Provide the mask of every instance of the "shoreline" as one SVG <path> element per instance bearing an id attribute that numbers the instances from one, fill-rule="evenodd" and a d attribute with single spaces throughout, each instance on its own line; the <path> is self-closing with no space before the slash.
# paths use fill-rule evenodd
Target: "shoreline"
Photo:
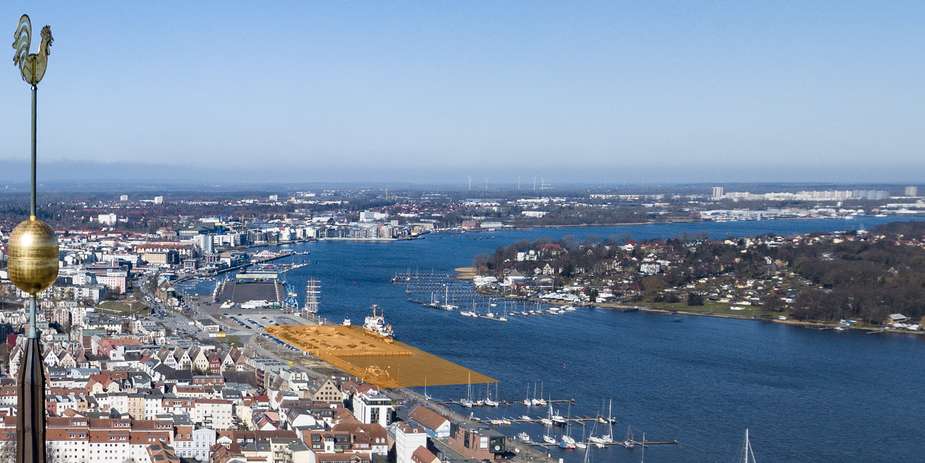
<path id="1" fill-rule="evenodd" d="M 796 320 L 789 318 L 783 320 L 775 318 L 769 318 L 731 314 L 700 312 L 684 310 L 675 310 L 639 305 L 630 305 L 619 303 L 601 303 L 586 306 L 592 308 L 621 311 L 633 310 L 643 312 L 660 314 L 708 317 L 768 322 L 803 328 L 812 328 L 825 331 L 830 330 L 834 331 L 838 328 L 842 328 L 846 331 L 863 331 L 867 334 L 894 334 L 925 335 L 924 331 L 899 330 L 881 327 L 867 326 L 844 326 L 837 322 L 817 320 Z"/>
<path id="2" fill-rule="evenodd" d="M 833 321 L 815 320 L 797 320 L 790 318 L 783 320 L 775 318 L 767 318 L 763 317 L 711 312 L 701 312 L 689 310 L 664 308 L 648 306 L 644 303 L 634 304 L 606 302 L 583 305 L 582 307 L 623 312 L 637 311 L 655 314 L 694 316 L 767 322 L 796 327 L 824 331 L 837 331 L 841 328 L 845 331 L 860 331 L 866 334 L 888 334 L 925 336 L 925 331 L 898 330 L 889 328 L 864 325 L 858 326 L 845 326 Z M 506 299 L 512 299 L 551 304 L 552 301 L 545 301 L 534 297 L 525 299 L 508 297 L 490 293 L 483 293 Z M 464 280 L 467 279 L 457 275 L 457 279 Z M 567 302 L 555 301 L 560 302 L 567 304 Z"/>
<path id="3" fill-rule="evenodd" d="M 700 223 L 733 223 L 756 222 L 766 222 L 796 220 L 838 220 L 850 223 L 851 219 L 847 219 L 841 215 L 837 217 L 785 217 L 748 220 L 707 220 L 695 218 L 659 221 L 628 222 L 612 223 L 570 224 L 540 224 L 516 226 L 506 226 L 501 228 L 464 230 L 458 227 L 449 229 L 444 229 L 437 232 L 473 233 L 499 231 L 531 230 L 547 228 L 553 229 L 562 228 L 577 228 L 612 227 L 651 225 L 687 224 Z M 878 217 L 873 215 L 862 215 L 856 217 L 867 218 Z M 887 217 L 901 217 L 897 215 Z M 917 214 L 911 216 L 914 218 Z"/>

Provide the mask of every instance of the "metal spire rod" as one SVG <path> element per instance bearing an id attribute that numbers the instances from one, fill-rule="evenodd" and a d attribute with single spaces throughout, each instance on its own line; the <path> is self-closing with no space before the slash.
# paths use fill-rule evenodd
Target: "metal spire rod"
<path id="1" fill-rule="evenodd" d="M 30 307 L 29 322 L 29 330 L 27 335 L 28 339 L 37 339 L 38 335 L 38 331 L 36 327 L 37 319 L 37 295 L 32 295 Z"/>
<path id="2" fill-rule="evenodd" d="M 31 192 L 30 219 L 34 220 L 37 216 L 37 131 L 37 85 L 31 85 L 32 93 L 32 106 L 31 129 Z"/>

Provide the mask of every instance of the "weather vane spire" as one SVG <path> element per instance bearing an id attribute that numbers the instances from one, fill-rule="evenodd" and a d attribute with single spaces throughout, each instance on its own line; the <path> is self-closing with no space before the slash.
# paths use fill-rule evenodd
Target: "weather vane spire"
<path id="1" fill-rule="evenodd" d="M 32 39 L 32 30 L 31 21 L 28 15 L 21 15 L 14 37 L 13 47 L 15 51 L 13 61 L 20 69 L 23 80 L 34 87 L 41 81 L 47 68 L 48 57 L 54 40 L 49 25 L 44 26 L 41 31 L 41 40 L 38 51 L 34 53 L 29 53 Z"/>
<path id="2" fill-rule="evenodd" d="M 32 87 L 31 135 L 31 198 L 30 217 L 16 226 L 10 235 L 8 271 L 10 280 L 21 290 L 31 295 L 27 339 L 17 384 L 18 405 L 17 410 L 17 463 L 45 463 L 45 381 L 39 333 L 37 329 L 37 295 L 53 284 L 58 274 L 58 245 L 53 229 L 37 218 L 36 170 L 37 164 L 37 85 L 44 77 L 53 40 L 50 26 L 44 26 L 41 32 L 41 41 L 37 53 L 30 53 L 32 33 L 31 20 L 27 15 L 22 15 L 15 32 L 12 46 L 15 51 L 12 63 L 18 66 L 22 79 Z"/>

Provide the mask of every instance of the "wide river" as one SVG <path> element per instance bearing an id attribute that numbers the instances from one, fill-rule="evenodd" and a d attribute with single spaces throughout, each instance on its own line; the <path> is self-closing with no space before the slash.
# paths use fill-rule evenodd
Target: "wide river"
<path id="1" fill-rule="evenodd" d="M 322 284 L 321 314 L 337 323 L 346 316 L 360 322 L 371 304 L 379 304 L 403 341 L 499 379 L 502 399 L 521 401 L 530 382 L 543 380 L 544 393 L 556 399 L 575 398 L 572 415 L 596 415 L 603 400 L 613 399 L 617 439 L 622 439 L 629 424 L 640 441 L 643 430 L 649 439 L 678 439 L 680 446 L 650 447 L 645 456 L 649 462 L 732 462 L 739 456 L 746 426 L 760 462 L 925 461 L 925 338 L 909 335 L 872 335 L 815 330 L 756 321 L 586 309 L 555 317 L 512 318 L 508 323 L 466 318 L 409 302 L 402 286 L 389 282 L 394 273 L 412 269 L 445 272 L 471 264 L 475 256 L 522 239 L 608 237 L 641 239 L 705 234 L 715 238 L 871 228 L 890 219 L 869 217 L 852 220 L 801 220 L 618 226 L 602 228 L 556 228 L 456 234 L 434 234 L 415 241 L 385 242 L 323 241 L 294 247 L 311 249 L 310 266 L 288 273 L 285 279 L 299 289 L 310 275 Z M 640 449 L 592 449 L 591 461 L 639 461 Z M 546 411 L 516 405 L 492 411 L 496 416 L 544 415 Z M 428 389 L 435 398 L 456 399 L 466 394 L 464 386 Z M 544 432 L 538 424 L 509 427 L 508 432 L 526 431 L 537 441 Z M 581 461 L 581 451 L 552 451 L 570 461 Z M 578 439 L 583 431 L 577 427 L 571 434 Z"/>

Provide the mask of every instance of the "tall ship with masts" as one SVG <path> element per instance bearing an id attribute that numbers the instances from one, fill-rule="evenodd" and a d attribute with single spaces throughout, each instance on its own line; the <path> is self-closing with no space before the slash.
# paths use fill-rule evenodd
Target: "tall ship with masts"
<path id="1" fill-rule="evenodd" d="M 304 304 L 303 313 L 307 316 L 315 316 L 318 312 L 321 290 L 320 282 L 314 278 L 310 278 L 307 282 L 306 289 L 305 306 Z"/>

